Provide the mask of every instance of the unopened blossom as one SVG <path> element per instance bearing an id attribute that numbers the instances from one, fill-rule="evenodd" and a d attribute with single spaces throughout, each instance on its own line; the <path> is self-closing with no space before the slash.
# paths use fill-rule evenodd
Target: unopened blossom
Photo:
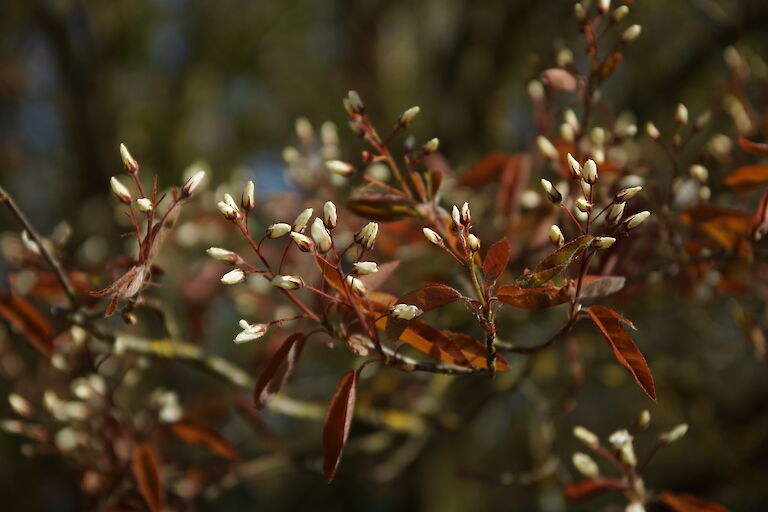
<path id="1" fill-rule="evenodd" d="M 367 293 L 367 289 L 365 285 L 361 280 L 350 275 L 345 278 L 346 283 L 354 293 L 358 295 L 363 296 Z"/>
<path id="2" fill-rule="evenodd" d="M 352 264 L 356 274 L 361 275 L 367 275 L 372 274 L 378 272 L 377 262 L 366 261 L 363 261 Z"/>
<path id="3" fill-rule="evenodd" d="M 306 252 L 311 252 L 313 245 L 313 241 L 307 236 L 301 233 L 294 231 L 290 232 L 290 236 L 293 241 L 301 251 Z"/>
<path id="4" fill-rule="evenodd" d="M 593 242 L 596 248 L 602 249 L 606 249 L 612 246 L 616 242 L 616 238 L 608 236 L 601 236 L 595 238 Z"/>
<path id="5" fill-rule="evenodd" d="M 593 448 L 599 445 L 599 438 L 593 433 L 584 427 L 582 426 L 577 426 L 573 428 L 573 433 L 575 437 L 589 447 Z"/>
<path id="6" fill-rule="evenodd" d="M 635 24 L 629 27 L 623 32 L 621 37 L 621 41 L 626 44 L 633 42 L 640 34 L 642 30 L 642 26 Z"/>
<path id="7" fill-rule="evenodd" d="M 292 229 L 294 232 L 301 233 L 305 230 L 307 224 L 313 213 L 313 208 L 307 208 L 300 213 L 293 222 Z"/>
<path id="8" fill-rule="evenodd" d="M 536 139 L 536 144 L 539 151 L 543 155 L 551 160 L 556 160 L 559 158 L 559 154 L 556 148 L 549 139 L 543 136 L 544 135 L 539 135 Z"/>
<path id="9" fill-rule="evenodd" d="M 542 188 L 551 202 L 556 204 L 562 202 L 562 196 L 560 192 L 554 186 L 550 181 L 545 179 L 541 179 L 540 183 Z"/>
<path id="10" fill-rule="evenodd" d="M 346 177 L 348 177 L 355 173 L 355 168 L 349 163 L 338 160 L 329 160 L 325 162 L 326 169 L 335 174 Z"/>
<path id="11" fill-rule="evenodd" d="M 249 180 L 246 184 L 243 191 L 241 199 L 241 206 L 247 211 L 252 210 L 255 206 L 255 186 L 253 181 Z"/>
<path id="12" fill-rule="evenodd" d="M 594 160 L 588 159 L 584 164 L 582 171 L 582 175 L 585 182 L 591 185 L 595 184 L 598 179 L 598 175 L 597 166 Z"/>
<path id="13" fill-rule="evenodd" d="M 181 198 L 187 198 L 191 196 L 202 181 L 205 175 L 205 171 L 199 170 L 193 175 L 188 179 L 182 187 Z"/>
<path id="14" fill-rule="evenodd" d="M 467 242 L 469 247 L 472 252 L 478 252 L 480 248 L 480 241 L 477 236 L 471 233 L 470 233 L 467 238 Z"/>
<path id="15" fill-rule="evenodd" d="M 581 474 L 587 478 L 596 478 L 600 476 L 599 468 L 596 462 L 589 455 L 579 452 L 573 453 L 572 462 L 574 466 Z"/>
<path id="16" fill-rule="evenodd" d="M 331 249 L 332 244 L 332 240 L 328 232 L 322 219 L 316 217 L 310 229 L 311 235 L 319 252 L 324 253 Z"/>
<path id="17" fill-rule="evenodd" d="M 332 201 L 328 201 L 324 204 L 323 211 L 323 221 L 325 225 L 328 230 L 333 230 L 337 226 L 338 222 L 338 218 L 336 205 Z"/>
<path id="18" fill-rule="evenodd" d="M 407 320 L 411 320 L 421 315 L 423 312 L 421 309 L 414 305 L 401 304 L 394 305 L 391 310 L 391 316 L 400 319 Z"/>
<path id="19" fill-rule="evenodd" d="M 304 286 L 304 282 L 302 278 L 297 276 L 287 275 L 276 275 L 271 282 L 272 285 L 283 289 L 290 290 L 301 288 Z"/>
<path id="20" fill-rule="evenodd" d="M 221 248 L 216 247 L 212 247 L 206 250 L 206 252 L 213 259 L 234 265 L 242 261 L 238 254 L 228 250 Z"/>
<path id="21" fill-rule="evenodd" d="M 111 189 L 114 195 L 122 202 L 129 205 L 132 201 L 132 197 L 128 189 L 115 177 L 111 177 L 110 182 Z"/>
<path id="22" fill-rule="evenodd" d="M 433 138 L 428 141 L 422 146 L 422 150 L 425 154 L 429 154 L 433 153 L 437 151 L 439 147 L 439 138 Z"/>
<path id="23" fill-rule="evenodd" d="M 651 215 L 649 211 L 642 211 L 627 218 L 624 222 L 627 230 L 631 230 L 637 227 L 647 220 L 647 218 Z"/>
<path id="24" fill-rule="evenodd" d="M 688 429 L 688 425 L 684 423 L 678 425 L 671 430 L 665 433 L 660 436 L 660 440 L 666 444 L 670 444 L 677 441 L 683 437 L 687 433 Z"/>
<path id="25" fill-rule="evenodd" d="M 369 222 L 359 231 L 355 234 L 354 239 L 356 243 L 360 244 L 363 248 L 367 250 L 371 250 L 374 246 L 376 238 L 378 231 L 378 224 L 374 222 Z"/>
<path id="26" fill-rule="evenodd" d="M 415 106 L 408 109 L 401 114 L 398 119 L 398 123 L 403 126 L 409 126 L 411 123 L 420 112 L 420 106 Z"/>
<path id="27" fill-rule="evenodd" d="M 121 143 L 119 147 L 121 158 L 126 171 L 127 172 L 132 174 L 137 172 L 139 169 L 139 165 L 137 161 L 133 158 L 125 145 Z"/>
<path id="28" fill-rule="evenodd" d="M 569 153 L 567 155 L 567 160 L 569 168 L 573 177 L 577 178 L 581 177 L 582 173 L 582 167 L 580 163 Z"/>
<path id="29" fill-rule="evenodd" d="M 239 323 L 242 330 L 234 339 L 234 342 L 239 344 L 258 339 L 264 336 L 267 330 L 267 324 L 251 324 L 242 318 Z"/>
<path id="30" fill-rule="evenodd" d="M 241 269 L 237 268 L 226 273 L 221 279 L 221 282 L 228 285 L 242 283 L 245 279 L 245 273 Z"/>
<path id="31" fill-rule="evenodd" d="M 146 198 L 140 198 L 136 200 L 137 206 L 139 210 L 140 211 L 144 213 L 151 211 L 153 207 L 152 201 L 150 199 Z"/>
<path id="32" fill-rule="evenodd" d="M 426 227 L 422 230 L 426 239 L 431 243 L 435 245 L 442 245 L 443 243 L 442 237 L 432 229 Z"/>
<path id="33" fill-rule="evenodd" d="M 558 225 L 552 225 L 549 230 L 549 237 L 551 242 L 558 248 L 563 246 L 565 242 L 564 236 L 561 230 Z"/>
<path id="34" fill-rule="evenodd" d="M 616 194 L 615 199 L 617 202 L 626 201 L 634 197 L 642 190 L 642 186 L 635 186 L 627 188 L 621 190 Z"/>
<path id="35" fill-rule="evenodd" d="M 291 232 L 291 225 L 286 223 L 274 223 L 267 228 L 266 233 L 267 237 L 271 239 L 279 238 L 286 235 Z"/>
<path id="36" fill-rule="evenodd" d="M 618 223 L 623 215 L 626 204 L 625 202 L 620 202 L 612 205 L 609 209 L 607 214 L 607 218 L 608 222 L 614 224 Z"/>
<path id="37" fill-rule="evenodd" d="M 471 211 L 469 206 L 467 202 L 464 202 L 461 208 L 461 219 L 463 224 L 467 226 L 471 224 Z"/>

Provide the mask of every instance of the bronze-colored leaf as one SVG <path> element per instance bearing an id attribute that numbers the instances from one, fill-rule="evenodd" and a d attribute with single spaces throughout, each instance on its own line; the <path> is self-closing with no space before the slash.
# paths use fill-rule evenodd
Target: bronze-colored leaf
<path id="1" fill-rule="evenodd" d="M 378 265 L 378 272 L 371 274 L 358 277 L 366 286 L 367 290 L 371 292 L 377 289 L 391 277 L 400 264 L 399 260 L 394 260 Z"/>
<path id="2" fill-rule="evenodd" d="M 626 369 L 641 388 L 652 400 L 656 401 L 656 396 L 653 378 L 644 357 L 630 337 L 626 333 L 621 325 L 626 319 L 614 311 L 602 306 L 592 306 L 586 310 L 598 330 L 611 347 L 618 362 Z"/>
<path id="3" fill-rule="evenodd" d="M 482 368 L 487 368 L 487 347 L 481 342 L 466 334 L 443 330 L 442 333 L 457 345 L 468 360 L 471 366 Z M 506 360 L 502 355 L 497 353 L 495 361 L 495 369 L 498 371 L 505 371 L 509 370 L 509 366 Z"/>
<path id="4" fill-rule="evenodd" d="M 768 144 L 764 143 L 759 143 L 751 141 L 743 137 L 739 137 L 738 142 L 741 148 L 751 153 L 761 155 L 768 155 Z"/>
<path id="5" fill-rule="evenodd" d="M 768 165 L 750 165 L 740 167 L 734 170 L 724 179 L 724 184 L 729 187 L 742 187 L 747 188 L 762 185 L 768 183 Z"/>
<path id="6" fill-rule="evenodd" d="M 730 512 L 730 510 L 719 504 L 711 501 L 705 500 L 690 494 L 679 494 L 667 492 L 663 492 L 656 496 L 655 500 L 663 504 L 673 512 Z"/>
<path id="7" fill-rule="evenodd" d="M 554 88 L 566 91 L 572 91 L 576 89 L 577 84 L 577 80 L 575 76 L 567 70 L 560 68 L 551 68 L 541 72 L 541 79 L 544 84 Z"/>
<path id="8" fill-rule="evenodd" d="M 623 288 L 626 282 L 626 278 L 622 276 L 591 276 L 589 275 L 584 277 L 582 285 L 581 294 L 581 298 L 595 298 L 608 296 L 618 292 Z"/>
<path id="9" fill-rule="evenodd" d="M 623 55 L 619 52 L 613 52 L 604 59 L 598 68 L 596 77 L 598 85 L 608 79 L 623 61 Z"/>
<path id="10" fill-rule="evenodd" d="M 500 288 L 497 293 L 497 298 L 502 303 L 523 309 L 530 310 L 539 310 L 549 308 L 569 302 L 572 296 L 572 287 L 566 286 L 560 288 L 551 286 L 549 287 L 523 288 L 512 285 L 507 285 Z"/>
<path id="11" fill-rule="evenodd" d="M 477 162 L 466 172 L 459 177 L 458 182 L 458 186 L 475 187 L 486 184 L 496 179 L 505 167 L 510 157 L 509 153 L 495 152 L 487 155 Z"/>
<path id="12" fill-rule="evenodd" d="M 254 389 L 254 404 L 257 409 L 262 409 L 266 404 L 280 389 L 292 373 L 296 363 L 302 352 L 306 336 L 302 333 L 294 333 L 286 339 L 272 357 L 264 371 L 260 375 Z"/>
<path id="13" fill-rule="evenodd" d="M 446 285 L 440 284 L 427 284 L 400 297 L 396 302 L 417 306 L 425 312 L 442 307 L 459 299 L 462 297 L 461 293 L 454 289 Z"/>
<path id="14" fill-rule="evenodd" d="M 190 421 L 179 421 L 168 425 L 170 432 L 177 437 L 189 444 L 202 445 L 214 453 L 224 458 L 233 460 L 239 458 L 238 454 L 229 441 L 208 426 L 197 424 Z"/>
<path id="15" fill-rule="evenodd" d="M 548 281 L 567 268 L 567 267 L 580 252 L 590 245 L 593 239 L 592 235 L 582 235 L 563 246 L 540 262 L 532 272 L 518 280 L 518 284 L 522 287 L 528 288 L 540 286 Z"/>
<path id="16" fill-rule="evenodd" d="M 510 258 L 510 246 L 507 237 L 503 238 L 491 246 L 486 255 L 483 265 L 483 272 L 486 284 L 491 285 L 496 281 L 506 268 Z"/>
<path id="17" fill-rule="evenodd" d="M 710 205 L 701 205 L 681 214 L 681 220 L 707 235 L 720 245 L 729 250 L 735 249 L 748 233 L 753 217 L 747 212 L 730 208 Z"/>
<path id="18" fill-rule="evenodd" d="M 338 385 L 337 391 L 332 399 L 324 422 L 323 435 L 324 471 L 327 481 L 331 482 L 336 472 L 348 437 L 355 406 L 358 371 L 350 371 L 344 374 Z"/>
<path id="19" fill-rule="evenodd" d="M 153 512 L 161 512 L 164 507 L 164 495 L 161 484 L 158 459 L 153 449 L 147 444 L 138 444 L 133 448 L 132 459 L 132 465 L 133 473 L 140 491 L 149 508 Z"/>
<path id="20" fill-rule="evenodd" d="M 611 478 L 600 477 L 592 479 L 585 479 L 565 487 L 564 492 L 566 499 L 570 501 L 582 501 L 590 499 L 600 495 L 608 491 L 619 491 L 625 488 L 620 482 Z"/>
<path id="21" fill-rule="evenodd" d="M 768 231 L 768 190 L 763 195 L 756 211 L 752 219 L 751 228 L 751 239 L 756 242 L 762 239 Z"/>
<path id="22" fill-rule="evenodd" d="M 22 336 L 36 349 L 46 357 L 50 357 L 54 352 L 53 337 L 53 331 L 45 319 L 34 306 L 21 296 L 10 294 L 0 293 L 0 316 L 15 330 Z"/>
<path id="23" fill-rule="evenodd" d="M 414 203 L 409 199 L 388 194 L 368 194 L 349 200 L 348 205 L 349 209 L 358 215 L 364 218 L 377 221 L 393 221 L 416 217 L 418 216 Z"/>

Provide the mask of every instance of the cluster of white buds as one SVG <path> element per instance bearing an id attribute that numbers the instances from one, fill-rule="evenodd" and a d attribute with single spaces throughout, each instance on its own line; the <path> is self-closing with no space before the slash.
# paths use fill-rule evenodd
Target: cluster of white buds
<path id="1" fill-rule="evenodd" d="M 246 184 L 243 191 L 241 199 L 241 205 L 244 210 L 248 211 L 252 210 L 255 206 L 255 186 L 253 181 L 249 180 Z"/>
<path id="2" fill-rule="evenodd" d="M 584 453 L 577 452 L 572 455 L 572 462 L 575 468 L 584 476 L 591 479 L 598 478 L 600 475 L 599 467 L 592 457 Z"/>
<path id="3" fill-rule="evenodd" d="M 378 268 L 376 262 L 366 261 L 360 261 L 353 264 L 354 272 L 358 275 L 369 275 L 378 272 Z"/>
<path id="4" fill-rule="evenodd" d="M 338 160 L 329 160 L 325 162 L 325 167 L 331 172 L 339 176 L 348 177 L 355 173 L 355 168 L 351 164 Z"/>
<path id="5" fill-rule="evenodd" d="M 234 284 L 238 284 L 244 281 L 246 277 L 245 273 L 241 268 L 237 268 L 228 272 L 222 276 L 221 281 L 224 284 L 230 285 Z"/>
<path id="6" fill-rule="evenodd" d="M 540 183 L 549 200 L 555 204 L 559 204 L 562 200 L 562 195 L 553 184 L 549 181 L 545 179 L 541 179 Z"/>
<path id="7" fill-rule="evenodd" d="M 139 168 L 138 162 L 133 158 L 125 144 L 121 143 L 119 147 L 121 159 L 125 169 L 129 174 L 133 174 L 138 172 Z"/>
<path id="8" fill-rule="evenodd" d="M 281 238 L 291 232 L 291 225 L 286 223 L 275 223 L 267 227 L 266 236 L 271 239 Z"/>
<path id="9" fill-rule="evenodd" d="M 241 318 L 239 325 L 242 330 L 234 339 L 234 342 L 239 344 L 258 339 L 264 336 L 267 331 L 267 324 L 252 324 Z"/>
<path id="10" fill-rule="evenodd" d="M 633 442 L 633 436 L 625 429 L 614 432 L 609 438 L 609 442 L 615 450 L 619 452 L 622 462 L 629 466 L 634 467 L 637 463 Z"/>
<path id="11" fill-rule="evenodd" d="M 324 253 L 330 250 L 332 246 L 332 239 L 322 219 L 318 217 L 314 221 L 310 229 L 311 235 L 319 252 Z"/>
<path id="12" fill-rule="evenodd" d="M 272 285 L 282 289 L 291 290 L 302 288 L 304 286 L 304 282 L 302 278 L 297 276 L 287 275 L 276 275 L 271 281 Z"/>
<path id="13" fill-rule="evenodd" d="M 292 225 L 292 231 L 298 233 L 303 233 L 309 220 L 313 214 L 314 211 L 313 208 L 306 208 L 297 216 Z"/>
<path id="14" fill-rule="evenodd" d="M 374 222 L 370 222 L 354 235 L 354 241 L 366 250 L 371 250 L 374 246 L 378 231 L 378 224 Z"/>
<path id="15" fill-rule="evenodd" d="M 113 193 L 119 200 L 125 204 L 130 204 L 132 201 L 132 197 L 129 190 L 116 178 L 113 176 L 110 180 L 110 185 Z"/>
<path id="16" fill-rule="evenodd" d="M 565 242 L 564 236 L 559 226 L 557 225 L 552 225 L 549 229 L 549 236 L 550 240 L 555 246 L 559 248 L 563 246 Z"/>
<path id="17" fill-rule="evenodd" d="M 356 294 L 360 296 L 366 295 L 367 289 L 364 283 L 359 279 L 350 275 L 345 278 L 346 285 Z"/>
<path id="18" fill-rule="evenodd" d="M 238 254 L 234 252 L 221 248 L 215 247 L 211 247 L 205 251 L 210 257 L 218 261 L 221 261 L 233 265 L 239 264 L 242 260 Z"/>
<path id="19" fill-rule="evenodd" d="M 313 247 L 313 241 L 307 236 L 301 233 L 293 230 L 290 234 L 291 239 L 302 252 L 310 252 Z M 322 227 L 323 231 L 326 228 Z"/>
<path id="20" fill-rule="evenodd" d="M 431 243 L 438 246 L 443 246 L 443 239 L 438 233 L 433 230 L 429 228 L 425 227 L 422 231 L 426 239 Z"/>
<path id="21" fill-rule="evenodd" d="M 235 222 L 241 220 L 243 216 L 237 204 L 234 200 L 230 194 L 224 194 L 224 200 L 217 203 L 217 207 L 220 212 L 226 218 L 231 221 Z"/>
<path id="22" fill-rule="evenodd" d="M 411 320 L 423 314 L 423 311 L 415 305 L 410 305 L 401 303 L 396 305 L 392 307 L 391 312 L 391 316 L 399 319 L 406 320 Z"/>
<path id="23" fill-rule="evenodd" d="M 323 211 L 323 220 L 325 227 L 329 230 L 333 230 L 337 226 L 338 222 L 338 217 L 336 205 L 332 201 L 328 201 L 324 204 Z"/>

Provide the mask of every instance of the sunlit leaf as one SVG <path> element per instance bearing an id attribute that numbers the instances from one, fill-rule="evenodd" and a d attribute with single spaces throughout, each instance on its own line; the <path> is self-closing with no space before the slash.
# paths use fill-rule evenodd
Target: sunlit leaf
<path id="1" fill-rule="evenodd" d="M 332 399 L 324 422 L 323 433 L 324 473 L 328 483 L 332 481 L 337 469 L 348 437 L 355 406 L 358 371 L 350 371 L 344 374 L 338 385 L 337 391 Z"/>
<path id="2" fill-rule="evenodd" d="M 510 259 L 510 246 L 507 238 L 505 237 L 500 240 L 491 246 L 486 255 L 483 265 L 483 272 L 486 284 L 491 284 L 495 282 L 504 271 Z"/>
<path id="3" fill-rule="evenodd" d="M 461 293 L 454 289 L 446 285 L 440 284 L 427 284 L 400 297 L 397 302 L 417 306 L 425 312 L 442 307 L 459 299 L 462 297 Z"/>
<path id="4" fill-rule="evenodd" d="M 727 508 L 717 503 L 711 501 L 705 500 L 690 494 L 679 494 L 667 492 L 663 492 L 656 496 L 656 501 L 661 502 L 673 512 L 731 512 Z"/>
<path id="5" fill-rule="evenodd" d="M 302 352 L 304 346 L 305 336 L 303 333 L 294 333 L 286 339 L 272 357 L 264 371 L 260 375 L 254 389 L 254 404 L 257 409 L 261 409 L 265 406 L 269 399 L 277 393 L 288 378 L 292 373 L 296 363 Z"/>
<path id="6" fill-rule="evenodd" d="M 744 187 L 746 188 L 761 185 L 768 183 L 768 165 L 747 165 L 734 170 L 724 179 L 724 185 L 731 187 Z"/>
<path id="7" fill-rule="evenodd" d="M 531 310 L 539 310 L 548 308 L 567 303 L 572 298 L 572 288 L 567 286 L 560 288 L 551 286 L 549 287 L 523 288 L 512 285 L 507 285 L 500 288 L 496 294 L 499 301 L 505 304 L 524 309 Z"/>
<path id="8" fill-rule="evenodd" d="M 132 467 L 133 473 L 140 491 L 149 508 L 153 512 L 161 512 L 164 507 L 164 499 L 159 472 L 159 466 L 156 454 L 150 446 L 146 444 L 138 444 L 133 448 L 132 461 Z"/>
<path id="9" fill-rule="evenodd" d="M 592 306 L 586 310 L 598 330 L 611 347 L 617 360 L 630 374 L 641 388 L 652 400 L 656 401 L 656 394 L 653 379 L 644 357 L 630 337 L 626 333 L 621 325 L 626 319 L 614 311 L 602 306 Z"/>
<path id="10" fill-rule="evenodd" d="M 179 421 L 168 425 L 170 432 L 181 440 L 191 444 L 202 445 L 214 453 L 222 457 L 233 460 L 238 458 L 238 454 L 229 441 L 208 426 L 196 424 L 190 421 Z"/>
<path id="11" fill-rule="evenodd" d="M 564 245 L 552 254 L 541 261 L 531 273 L 522 277 L 518 283 L 521 287 L 535 287 L 540 286 L 554 277 L 561 272 L 565 270 L 575 257 L 591 243 L 594 238 L 590 235 L 583 235 Z"/>

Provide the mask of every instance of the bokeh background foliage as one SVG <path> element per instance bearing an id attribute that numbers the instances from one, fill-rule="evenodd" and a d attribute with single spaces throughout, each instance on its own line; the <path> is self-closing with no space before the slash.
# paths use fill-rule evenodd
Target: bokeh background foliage
<path id="1" fill-rule="evenodd" d="M 294 140 L 293 123 L 297 115 L 338 122 L 346 158 L 361 145 L 347 130 L 340 99 L 349 88 L 360 91 L 374 119 L 392 120 L 407 106 L 419 104 L 423 111 L 413 129 L 420 140 L 438 135 L 442 152 L 459 172 L 490 150 L 519 151 L 530 146 L 536 131 L 524 86 L 562 46 L 580 47 L 570 1 L 554 0 L 296 0 L 134 0 L 130 1 L 4 0 L 0 6 L 0 178 L 45 233 L 63 218 L 75 226 L 75 241 L 102 234 L 104 255 L 116 256 L 122 249 L 106 194 L 107 179 L 119 170 L 117 143 L 125 141 L 148 172 L 158 172 L 163 183 L 178 183 L 181 170 L 201 156 L 210 164 L 213 185 L 237 176 L 252 176 L 261 192 L 286 190 L 280 150 Z M 667 292 L 660 282 L 654 292 L 623 308 L 639 327 L 641 344 L 656 378 L 660 400 L 650 411 L 661 426 L 690 422 L 690 436 L 658 458 L 648 483 L 717 499 L 737 510 L 768 509 L 768 386 L 765 364 L 755 359 L 732 318 L 734 304 L 726 300 L 697 303 Z M 487 473 L 526 470 L 537 457 L 521 439 L 538 434 L 532 394 L 524 392 L 490 404 L 471 430 L 437 432 L 415 462 L 394 478 L 370 478 L 371 457 L 350 455 L 332 487 L 312 472 L 283 465 L 227 492 L 210 509 L 260 508 L 274 510 L 394 510 L 562 510 L 559 488 L 535 491 L 457 478 L 458 467 Z M 627 60 L 603 90 L 617 110 L 633 110 L 641 122 L 670 123 L 674 105 L 684 100 L 692 111 L 715 108 L 724 79 L 723 48 L 733 44 L 759 55 L 768 55 L 768 3 L 763 0 L 636 0 L 632 19 L 643 26 L 643 35 L 627 52 Z M 57 459 L 28 460 L 20 456 L 16 440 L 1 436 L 0 494 L 4 510 L 78 510 L 77 482 L 70 468 Z M 583 348 L 596 366 L 580 393 L 580 406 L 571 419 L 605 434 L 628 423 L 645 404 L 594 339 Z M 295 392 L 326 400 L 342 362 L 326 362 L 320 349 L 306 353 Z M 319 428 L 284 419 L 274 419 L 285 443 L 309 454 L 319 444 Z M 169 364 L 167 377 L 187 398 L 214 385 Z M 555 394 L 563 387 L 554 358 L 543 357 L 534 371 L 544 390 Z M 209 329 L 229 329 L 238 315 L 222 300 Z M 459 405 L 488 383 L 473 381 L 450 390 Z M 169 299 L 190 274 L 176 268 L 162 293 Z M 572 450 L 568 422 L 562 425 L 563 453 Z M 723 116 L 714 116 L 718 131 L 734 133 Z M 223 345 L 229 337 L 211 334 L 209 343 Z M 526 326 L 532 336 L 545 332 L 547 326 Z M 232 358 L 243 357 L 229 346 L 219 349 Z M 2 229 L 16 229 L 3 214 Z"/>

